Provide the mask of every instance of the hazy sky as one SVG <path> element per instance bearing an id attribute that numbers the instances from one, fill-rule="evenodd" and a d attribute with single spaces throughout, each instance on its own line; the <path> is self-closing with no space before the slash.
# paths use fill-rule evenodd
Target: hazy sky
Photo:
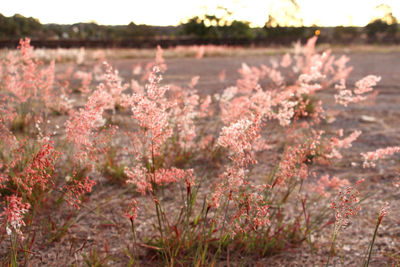
<path id="1" fill-rule="evenodd" d="M 278 0 L 130 0 L 65 0 L 61 1 L 53 0 L 2 0 L 0 11 L 3 15 L 10 16 L 18 13 L 28 17 L 32 16 L 39 19 L 43 23 L 60 23 L 69 24 L 79 22 L 95 21 L 100 24 L 127 24 L 132 21 L 138 24 L 163 25 L 176 25 L 183 19 L 204 13 L 206 7 L 209 13 L 213 12 L 218 5 L 225 6 L 234 12 L 234 18 L 249 21 L 255 26 L 264 25 L 268 17 L 268 12 L 272 5 L 278 7 L 282 2 Z M 347 25 L 365 26 L 374 15 L 374 8 L 380 4 L 386 4 L 392 7 L 394 16 L 400 19 L 400 0 L 298 0 L 301 10 L 301 15 L 305 25 L 315 24 L 324 26 Z"/>

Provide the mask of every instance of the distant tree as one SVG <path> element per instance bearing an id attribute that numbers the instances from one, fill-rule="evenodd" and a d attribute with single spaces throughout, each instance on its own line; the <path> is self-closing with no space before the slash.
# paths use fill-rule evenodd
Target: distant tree
<path id="1" fill-rule="evenodd" d="M 265 24 L 265 27 L 269 28 L 278 26 L 283 27 L 289 27 L 293 26 L 295 27 L 299 27 L 303 26 L 303 20 L 300 14 L 300 7 L 296 0 L 276 0 L 271 2 L 270 11 L 269 9 L 268 19 Z"/>
<path id="2" fill-rule="evenodd" d="M 138 25 L 133 22 L 131 22 L 127 27 L 127 35 L 131 37 L 138 37 L 136 36 L 144 37 L 150 37 L 155 36 L 156 32 L 154 28 L 150 26 L 146 25 Z"/>
<path id="3" fill-rule="evenodd" d="M 11 37 L 15 37 L 15 36 L 17 32 L 17 26 L 13 20 L 0 14 L 0 37 L 2 38 Z"/>
<path id="4" fill-rule="evenodd" d="M 335 40 L 339 41 L 350 42 L 356 39 L 360 35 L 359 30 L 357 27 L 350 27 L 338 26 L 334 28 L 332 36 L 334 39 Z"/>
<path id="5" fill-rule="evenodd" d="M 43 29 L 42 25 L 37 19 L 30 17 L 28 18 L 16 13 L 13 17 L 6 17 L 0 14 L 0 38 L 19 38 L 27 36 L 36 35 L 40 35 Z"/>
<path id="6" fill-rule="evenodd" d="M 35 32 L 39 32 L 42 28 L 42 26 L 40 22 L 36 19 L 31 17 L 27 18 L 19 14 L 16 14 L 12 17 L 17 27 L 18 30 L 17 35 L 21 36 L 25 36 Z"/>
<path id="7" fill-rule="evenodd" d="M 271 4 L 268 14 L 268 18 L 263 28 L 264 31 L 267 38 L 274 40 L 280 43 L 289 43 L 298 39 L 302 39 L 311 37 L 314 33 L 314 28 L 308 28 L 303 26 L 303 20 L 301 16 L 300 7 L 296 0 L 273 0 Z"/>
<path id="8" fill-rule="evenodd" d="M 199 16 L 195 16 L 189 19 L 185 22 L 181 24 L 181 35 L 190 35 L 202 38 L 242 38 L 251 39 L 255 37 L 255 34 L 253 30 L 250 26 L 250 22 L 244 21 L 232 20 L 232 12 L 222 7 L 218 7 L 220 12 L 221 11 L 219 16 L 212 14 L 206 14 Z"/>
<path id="9" fill-rule="evenodd" d="M 397 18 L 393 15 L 392 9 L 389 5 L 385 4 L 381 4 L 381 5 L 376 6 L 374 12 L 375 13 L 373 17 L 370 22 L 372 22 L 371 23 L 375 21 L 380 20 L 388 25 L 397 24 L 398 22 Z"/>
<path id="10" fill-rule="evenodd" d="M 365 32 L 370 40 L 378 41 L 380 39 L 387 37 L 393 37 L 398 31 L 398 21 L 396 17 L 392 13 L 392 8 L 387 5 L 383 4 L 375 7 L 375 15 L 370 22 L 365 28 Z"/>
<path id="11" fill-rule="evenodd" d="M 182 24 L 182 34 L 185 35 L 191 35 L 202 38 L 216 37 L 216 33 L 214 32 L 212 28 L 206 26 L 205 18 L 201 18 L 197 16 L 194 17 L 190 18 L 187 22 Z"/>
<path id="12" fill-rule="evenodd" d="M 63 26 L 58 24 L 46 24 L 48 25 L 44 25 L 44 36 L 48 37 L 46 38 L 55 39 L 62 38 L 63 32 L 64 34 Z"/>
<path id="13" fill-rule="evenodd" d="M 239 38 L 252 39 L 256 36 L 255 35 L 254 31 L 250 28 L 249 23 L 249 22 L 234 20 L 229 26 L 225 26 L 223 32 L 224 37 Z"/>

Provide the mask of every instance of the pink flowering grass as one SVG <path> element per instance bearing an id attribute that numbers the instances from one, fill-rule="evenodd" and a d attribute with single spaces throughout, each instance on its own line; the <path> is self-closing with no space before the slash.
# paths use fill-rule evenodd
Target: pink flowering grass
<path id="1" fill-rule="evenodd" d="M 73 214 L 82 214 L 94 193 L 103 188 L 121 187 L 129 200 L 122 203 L 122 212 L 132 234 L 132 241 L 118 228 L 121 240 L 130 244 L 124 251 L 132 264 L 139 265 L 148 257 L 164 266 L 207 266 L 229 259 L 229 252 L 245 257 L 261 258 L 307 243 L 312 251 L 318 246 L 311 237 L 333 224 L 333 238 L 327 265 L 334 252 L 334 245 L 339 231 L 360 209 L 359 192 L 349 178 L 314 171 L 319 167 L 339 164 L 347 159 L 341 151 L 351 148 L 363 134 L 357 129 L 326 131 L 326 103 L 319 99 L 318 91 L 336 88 L 332 101 L 345 106 L 365 100 L 380 80 L 378 76 L 370 75 L 356 82 L 353 90 L 346 89 L 345 82 L 351 71 L 347 57 L 336 57 L 329 51 L 318 53 L 315 48 L 317 38 L 313 37 L 303 46 L 296 44 L 294 54 L 284 54 L 281 59 L 255 66 L 243 63 L 238 71 L 239 80 L 231 82 L 225 69 L 216 74 L 219 84 L 231 84 L 219 94 L 206 95 L 197 90 L 202 82 L 202 76 L 192 76 L 183 84 L 166 84 L 162 78 L 169 73 L 162 48 L 158 46 L 155 60 L 146 64 L 138 63 L 130 69 L 134 78 L 128 81 L 109 63 L 97 62 L 93 68 L 71 68 L 61 75 L 55 75 L 55 62 L 45 66 L 35 58 L 28 39 L 21 41 L 19 54 L 8 56 L 1 64 L 0 127 L 1 160 L 0 165 L 0 187 L 2 231 L 12 237 L 7 263 L 18 263 L 18 247 L 26 248 L 24 262 L 29 262 L 29 255 L 35 236 L 31 230 L 35 214 L 46 208 L 57 210 L 64 202 L 76 208 Z M 398 152 L 397 146 L 362 154 L 365 167 L 373 166 L 378 159 Z M 68 218 L 59 236 L 50 238 L 52 243 L 68 233 L 70 225 L 77 226 L 79 220 Z M 194 49 L 197 60 L 217 48 L 202 46 Z M 62 122 L 53 126 L 54 110 L 67 114 Z M 364 262 L 370 263 L 377 227 Z M 377 228 L 381 223 L 388 209 L 384 208 L 379 214 Z M 277 152 L 279 156 L 266 162 L 265 155 Z M 78 84 L 78 92 L 68 86 L 71 79 Z M 81 65 L 85 59 L 83 49 L 78 61 Z M 330 203 L 334 211 L 330 216 L 326 203 Z M 18 122 L 25 131 L 16 131 Z M 144 216 L 152 217 L 147 221 L 143 221 Z M 105 181 L 118 181 L 106 185 Z M 151 229 L 145 231 L 146 223 Z"/>

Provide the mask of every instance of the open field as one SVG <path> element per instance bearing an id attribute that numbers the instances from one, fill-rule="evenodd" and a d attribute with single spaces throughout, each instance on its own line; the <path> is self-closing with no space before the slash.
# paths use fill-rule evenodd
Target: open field
<path id="1" fill-rule="evenodd" d="M 313 65 L 306 71 L 293 72 L 296 56 L 288 68 L 281 59 L 288 49 L 213 49 L 197 57 L 199 50 L 168 50 L 164 52 L 165 61 L 159 58 L 155 65 L 167 66 L 161 82 L 153 87 L 141 87 L 146 81 L 143 77 L 153 72 L 145 66 L 154 61 L 155 51 L 112 50 L 93 56 L 93 51 L 84 52 L 92 59 L 76 62 L 78 55 L 55 63 L 55 80 L 69 81 L 52 86 L 56 97 L 42 103 L 44 97 L 30 101 L 32 114 L 43 116 L 38 127 L 24 119 L 19 129 L 12 120 L 8 123 L 4 114 L 1 121 L 20 142 L 25 137 L 35 142 L 38 132 L 54 141 L 53 149 L 62 153 L 54 161 L 54 171 L 48 172 L 55 186 L 41 188 L 34 198 L 13 179 L 20 174 L 11 167 L 15 151 L 29 151 L 21 149 L 9 152 L 4 138 L 0 143 L 3 149 L 1 170 L 5 180 L 1 197 L 6 208 L 5 197 L 14 194 L 35 208 L 35 216 L 29 211 L 25 212 L 25 225 L 8 235 L 4 226 L 0 245 L 2 261 L 7 266 L 17 252 L 21 267 L 27 257 L 31 266 L 189 266 L 207 266 L 214 263 L 219 266 L 325 266 L 328 260 L 335 266 L 362 266 L 373 236 L 380 209 L 388 202 L 391 208 L 380 223 L 369 266 L 398 266 L 400 259 L 400 192 L 395 183 L 399 174 L 400 158 L 396 155 L 377 161 L 376 167 L 364 168 L 362 153 L 400 145 L 400 55 L 398 47 L 375 48 L 369 47 L 333 48 L 333 56 L 347 55 L 354 69 L 346 79 L 348 88 L 367 75 L 382 76 L 375 89 L 378 94 L 368 94 L 364 101 L 339 105 L 336 100 L 338 79 L 324 87 L 325 77 L 310 78 L 306 86 L 321 85 L 324 89 L 299 93 L 301 74 L 315 75 Z M 326 174 L 343 182 L 341 186 L 351 186 L 359 191 L 355 206 L 361 206 L 357 213 L 345 227 L 330 207 L 340 189 L 333 186 L 324 193 L 318 191 L 319 180 Z M 76 195 L 79 201 L 67 199 L 71 181 L 83 182 L 85 175 L 97 183 L 91 189 Z M 133 172 L 138 165 L 143 166 L 151 185 L 140 191 L 139 175 L 129 175 L 124 166 Z M 245 136 L 232 135 L 224 141 L 221 137 L 229 135 L 223 131 L 239 121 L 246 121 Z M 264 92 L 272 91 L 268 111 L 265 102 L 255 103 L 256 86 L 250 85 L 255 79 Z M 72 137 L 83 133 L 81 128 L 67 128 L 68 123 L 79 126 L 79 120 L 95 121 L 78 141 Z M 165 111 L 149 119 L 151 113 L 135 96 L 139 96 Z M 50 104 L 60 97 L 62 87 L 71 105 L 56 108 Z M 173 169 L 186 170 L 185 174 L 174 173 L 168 182 L 156 182 L 156 175 L 165 176 Z M 348 145 L 338 145 L 333 140 L 343 140 L 357 130 L 363 132 Z M 224 98 L 225 88 L 238 86 L 238 80 L 244 80 L 242 87 L 230 98 Z M 163 114 L 169 118 L 158 134 L 166 138 L 154 141 L 156 129 L 151 126 L 163 122 Z M 248 203 L 247 212 L 267 207 L 269 212 L 253 214 L 257 221 L 240 209 Z M 249 106 L 233 106 L 235 97 L 250 97 Z M 133 224 L 125 215 L 133 198 L 138 213 L 131 216 Z M 120 73 L 116 77 L 112 71 L 107 72 L 99 60 L 105 60 Z M 19 106 L 8 99 L 1 103 L 3 109 L 14 107 L 18 115 Z M 284 78 L 284 83 L 276 83 L 275 76 L 267 75 L 278 69 Z M 213 202 L 219 185 L 225 190 L 218 205 Z M 259 135 L 267 142 L 257 150 L 253 146 Z M 103 89 L 109 98 L 88 100 Z M 271 66 L 264 76 L 251 67 Z M 160 145 L 149 155 L 146 138 L 150 138 L 151 148 L 159 141 Z M 335 226 L 340 228 L 334 246 L 330 245 Z M 294 157 L 294 163 L 282 174 L 284 163 Z M 82 81 L 87 73 L 93 74 L 85 89 Z M 160 85 L 174 84 L 164 96 Z M 302 149 L 306 145 L 306 152 L 291 153 L 290 148 Z M 283 94 L 292 86 L 297 88 L 291 96 Z M 188 172 L 191 168 L 196 181 L 191 184 Z M 244 143 L 241 151 L 231 140 Z M 288 111 L 282 106 L 287 102 L 293 102 Z M 41 111 L 48 104 L 54 112 Z M 26 241 L 17 236 L 21 228 Z M 68 201 L 78 205 L 80 210 L 68 205 Z M 204 144 L 206 136 L 210 136 L 211 143 Z M 4 82 L 0 87 L 0 92 L 6 92 Z M 251 68 L 247 74 L 242 62 Z M 241 113 L 232 118 L 233 113 L 242 109 Z M 180 212 L 188 216 L 180 221 Z M 137 133 L 138 138 L 124 133 Z M 270 220 L 265 225 L 257 220 Z M 90 115 L 78 117 L 88 110 Z M 197 128 L 191 133 L 192 122 Z M 191 80 L 199 75 L 198 83 Z M 156 90 L 153 98 L 149 90 Z M 99 83 L 106 84 L 104 88 L 98 87 Z M 204 104 L 210 95 L 210 103 Z M 172 134 L 165 133 L 171 127 Z M 141 124 L 148 120 L 150 125 Z"/>
<path id="2" fill-rule="evenodd" d="M 156 53 L 156 49 L 124 49 L 120 48 L 112 49 L 77 48 L 65 49 L 66 48 L 52 49 L 41 48 L 35 50 L 35 57 L 43 61 L 48 62 L 51 60 L 56 60 L 60 62 L 92 61 L 100 59 L 103 57 L 109 60 L 114 60 L 127 59 L 140 61 L 144 59 L 154 59 Z M 163 57 L 167 59 L 180 58 L 195 58 L 201 53 L 203 57 L 234 57 L 265 56 L 282 55 L 285 53 L 292 51 L 292 47 L 248 47 L 248 48 L 229 46 L 203 45 L 196 45 L 192 46 L 180 46 L 169 48 L 164 50 Z M 400 47 L 395 45 L 336 45 L 332 46 L 323 44 L 317 47 L 317 51 L 321 52 L 330 49 L 335 53 L 340 54 L 377 53 L 396 53 L 400 52 Z M 0 58 L 5 58 L 11 49 L 0 49 Z"/>

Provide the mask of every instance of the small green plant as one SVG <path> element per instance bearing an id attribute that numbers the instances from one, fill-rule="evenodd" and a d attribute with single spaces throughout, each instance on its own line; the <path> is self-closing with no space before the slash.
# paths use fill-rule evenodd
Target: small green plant
<path id="1" fill-rule="evenodd" d="M 116 151 L 114 150 L 110 150 L 107 154 L 106 158 L 102 167 L 101 166 L 101 171 L 102 173 L 107 179 L 111 184 L 123 185 L 126 184 L 127 178 L 127 177 L 124 171 L 126 166 L 126 165 L 120 163 L 118 158 L 116 156 Z"/>
<path id="2" fill-rule="evenodd" d="M 389 207 L 389 205 L 390 204 L 386 203 L 385 204 L 381 209 L 378 214 L 377 222 L 375 228 L 372 239 L 370 243 L 366 254 L 364 258 L 363 267 L 368 267 L 370 262 L 373 248 L 376 238 L 379 226 L 381 225 L 383 218 L 387 215 Z"/>
<path id="3" fill-rule="evenodd" d="M 113 260 L 113 257 L 107 253 L 105 252 L 100 252 L 95 248 L 91 248 L 90 252 L 85 254 L 83 254 L 83 257 L 85 265 L 89 267 L 101 267 L 110 266 L 110 264 Z"/>

